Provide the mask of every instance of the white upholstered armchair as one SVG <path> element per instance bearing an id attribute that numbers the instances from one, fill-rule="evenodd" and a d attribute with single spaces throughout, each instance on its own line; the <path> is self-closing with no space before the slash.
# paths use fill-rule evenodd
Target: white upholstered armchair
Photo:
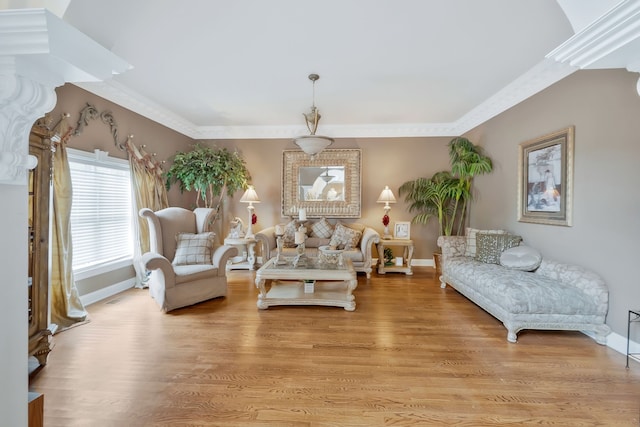
<path id="1" fill-rule="evenodd" d="M 156 212 L 146 208 L 140 210 L 139 215 L 147 219 L 150 237 L 150 252 L 143 254 L 142 261 L 147 270 L 151 271 L 149 282 L 149 290 L 151 295 L 165 312 L 191 305 L 216 297 L 227 296 L 227 281 L 225 267 L 229 258 L 237 254 L 237 249 L 231 246 L 222 246 L 214 247 L 214 234 L 208 231 L 208 225 L 215 210 L 206 208 L 197 208 L 193 211 L 178 207 L 170 207 Z"/>

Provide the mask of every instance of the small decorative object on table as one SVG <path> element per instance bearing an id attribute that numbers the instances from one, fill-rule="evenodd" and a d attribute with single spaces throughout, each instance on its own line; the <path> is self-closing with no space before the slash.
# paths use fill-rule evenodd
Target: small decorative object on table
<path id="1" fill-rule="evenodd" d="M 297 266 L 301 259 L 301 258 L 305 257 L 305 248 L 306 232 L 306 228 L 301 225 L 299 229 L 295 232 L 294 237 L 294 242 L 297 246 L 297 254 L 294 259 L 293 262 L 294 267 Z"/>
<path id="2" fill-rule="evenodd" d="M 327 264 L 336 264 L 342 266 L 344 261 L 343 258 L 343 250 L 335 249 L 335 247 L 331 248 L 333 247 L 327 245 L 318 247 L 319 253 L 319 258 L 320 262 Z"/>
<path id="3" fill-rule="evenodd" d="M 235 217 L 230 223 L 230 231 L 228 237 L 228 238 L 232 239 L 236 239 L 243 238 L 245 235 L 244 228 L 244 224 L 241 218 L 237 217 Z"/>
<path id="4" fill-rule="evenodd" d="M 394 257 L 392 249 L 388 247 L 387 246 L 384 250 L 383 259 L 384 257 L 384 264 L 387 266 L 393 265 L 393 261 Z"/>
<path id="5" fill-rule="evenodd" d="M 314 293 L 315 281 L 316 280 L 304 280 L 304 293 Z"/>

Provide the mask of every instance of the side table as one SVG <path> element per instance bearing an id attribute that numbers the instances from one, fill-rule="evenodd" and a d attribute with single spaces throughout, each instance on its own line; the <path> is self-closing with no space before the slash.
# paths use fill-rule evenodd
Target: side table
<path id="1" fill-rule="evenodd" d="M 380 239 L 379 243 L 377 243 L 378 259 L 378 274 L 385 274 L 388 272 L 397 272 L 404 273 L 407 275 L 413 275 L 411 264 L 414 248 L 413 241 L 406 239 Z M 389 266 L 385 266 L 383 255 L 385 247 L 389 247 L 390 246 L 398 246 L 403 248 L 403 265 L 399 266 L 393 265 Z"/>
<path id="2" fill-rule="evenodd" d="M 236 246 L 240 255 L 229 259 L 226 266 L 226 271 L 233 269 L 240 269 L 253 270 L 255 267 L 255 248 L 257 240 L 253 238 L 225 238 L 224 243 L 225 245 Z"/>
<path id="3" fill-rule="evenodd" d="M 640 322 L 640 309 L 635 310 L 628 310 L 628 321 L 627 338 L 626 361 L 626 368 L 629 368 L 629 360 L 630 358 L 640 363 L 640 353 L 630 353 L 630 336 L 631 324 Z"/>

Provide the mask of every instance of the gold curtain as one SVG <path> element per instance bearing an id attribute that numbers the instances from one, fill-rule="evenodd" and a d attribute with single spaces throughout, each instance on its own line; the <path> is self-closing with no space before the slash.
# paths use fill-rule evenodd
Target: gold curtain
<path id="1" fill-rule="evenodd" d="M 168 207 L 168 201 L 166 189 L 163 181 L 161 165 L 141 148 L 136 147 L 129 138 L 126 144 L 129 160 L 132 180 L 133 194 L 133 215 L 136 220 L 137 227 L 135 229 L 137 243 L 134 247 L 134 267 L 136 271 L 136 287 L 143 288 L 147 286 L 148 277 L 145 269 L 141 262 L 141 255 L 150 250 L 148 223 L 138 215 L 139 209 L 146 208 L 156 211 Z"/>
<path id="2" fill-rule="evenodd" d="M 51 241 L 52 262 L 51 267 L 51 321 L 59 326 L 58 332 L 68 328 L 79 322 L 86 321 L 87 313 L 80 299 L 75 283 L 72 267 L 72 245 L 70 217 L 72 202 L 72 189 L 71 178 L 65 144 L 70 135 L 70 128 L 63 119 L 57 132 L 62 141 L 56 145 L 56 149 L 53 155 L 53 207 Z"/>

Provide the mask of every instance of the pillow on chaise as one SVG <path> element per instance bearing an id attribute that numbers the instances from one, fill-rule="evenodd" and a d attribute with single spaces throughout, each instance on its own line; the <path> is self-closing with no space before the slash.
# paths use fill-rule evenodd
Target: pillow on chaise
<path id="1" fill-rule="evenodd" d="M 525 271 L 533 271 L 539 267 L 542 260 L 542 256 L 540 252 L 533 248 L 525 245 L 522 245 L 507 249 L 500 255 L 500 265 L 501 265 L 507 268 Z"/>
<path id="2" fill-rule="evenodd" d="M 207 264 L 212 264 L 212 257 L 215 235 L 212 231 L 198 234 L 188 233 L 178 233 L 176 236 L 176 253 L 172 262 L 173 265 L 184 265 Z"/>
<path id="3" fill-rule="evenodd" d="M 475 257 L 476 253 L 476 236 L 479 232 L 483 233 L 500 234 L 504 234 L 508 233 L 504 230 L 486 230 L 478 229 L 467 227 L 466 230 L 466 239 L 465 252 L 464 256 L 471 257 Z"/>
<path id="4" fill-rule="evenodd" d="M 479 232 L 476 236 L 476 243 L 477 247 L 476 251 L 475 260 L 486 263 L 499 264 L 501 253 L 505 250 L 519 245 L 522 240 L 521 236 L 514 235 L 506 233 L 491 233 Z"/>

